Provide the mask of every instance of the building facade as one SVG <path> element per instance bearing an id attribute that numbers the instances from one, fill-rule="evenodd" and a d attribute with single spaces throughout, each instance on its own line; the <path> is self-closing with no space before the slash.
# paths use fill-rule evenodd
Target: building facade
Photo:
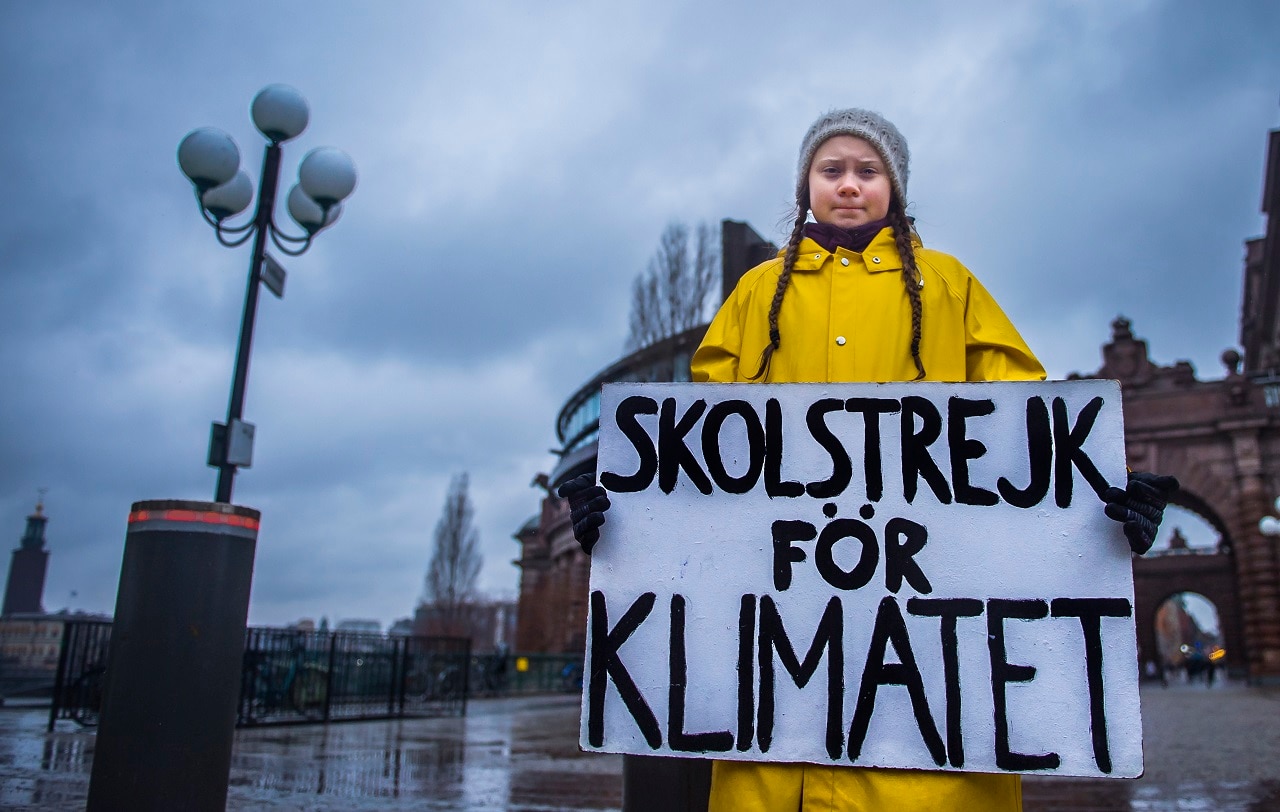
<path id="1" fill-rule="evenodd" d="M 434 604 L 423 602 L 416 607 L 414 617 L 408 625 L 408 634 L 425 637 L 470 637 L 472 653 L 484 654 L 510 651 L 516 630 L 516 602 L 509 600 L 473 600 L 447 612 Z"/>
<path id="2" fill-rule="evenodd" d="M 51 675 L 56 672 L 66 616 L 58 615 L 32 614 L 28 615 L 14 614 L 0 619 L 0 675 L 8 678 L 16 672 L 24 674 L 41 673 Z"/>

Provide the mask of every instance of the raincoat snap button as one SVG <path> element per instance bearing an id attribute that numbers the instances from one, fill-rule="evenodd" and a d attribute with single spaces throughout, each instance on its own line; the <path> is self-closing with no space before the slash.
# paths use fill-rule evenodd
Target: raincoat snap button
<path id="1" fill-rule="evenodd" d="M 817 260 L 821 258 L 821 255 L 819 254 L 815 254 L 814 257 L 815 260 Z"/>
<path id="2" fill-rule="evenodd" d="M 844 266 L 848 266 L 850 264 L 850 260 L 847 258 L 842 258 L 840 263 Z"/>
<path id="3" fill-rule="evenodd" d="M 836 336 L 835 343 L 840 346 L 845 345 L 847 339 L 843 336 Z"/>
<path id="4" fill-rule="evenodd" d="M 879 257 L 873 257 L 872 259 L 873 263 L 878 264 L 879 264 L 881 260 L 880 259 Z"/>

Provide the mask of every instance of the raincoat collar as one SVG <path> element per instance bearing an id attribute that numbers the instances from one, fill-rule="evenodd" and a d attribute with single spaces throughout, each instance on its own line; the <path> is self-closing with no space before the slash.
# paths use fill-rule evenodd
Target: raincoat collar
<path id="1" fill-rule="evenodd" d="M 804 238 L 799 245 L 797 257 L 793 271 L 798 272 L 810 272 L 820 270 L 829 257 L 859 259 L 869 272 L 902 271 L 902 261 L 897 249 L 892 228 L 887 226 L 876 235 L 862 252 L 855 252 L 842 248 L 837 248 L 834 252 L 828 251 L 815 241 L 809 238 Z M 912 246 L 918 248 L 923 246 L 917 236 L 912 234 Z M 785 256 L 785 248 L 779 251 L 779 256 Z"/>

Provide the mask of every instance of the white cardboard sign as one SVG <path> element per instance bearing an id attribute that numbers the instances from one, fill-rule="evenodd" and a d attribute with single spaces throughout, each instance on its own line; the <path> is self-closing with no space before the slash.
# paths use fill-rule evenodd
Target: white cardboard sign
<path id="1" fill-rule="evenodd" d="M 1135 777 L 1143 772 L 1130 552 L 1119 524 L 1105 517 L 1099 491 L 1126 481 L 1121 401 L 1117 382 L 1089 380 L 1047 383 L 737 384 L 609 384 L 602 393 L 598 473 L 613 503 L 593 554 L 580 741 L 586 751 L 923 769 Z"/>

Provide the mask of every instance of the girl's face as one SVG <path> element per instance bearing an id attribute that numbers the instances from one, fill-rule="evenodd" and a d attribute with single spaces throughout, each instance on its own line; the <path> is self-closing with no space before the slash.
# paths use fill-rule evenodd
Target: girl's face
<path id="1" fill-rule="evenodd" d="M 810 208 L 817 222 L 850 228 L 883 218 L 887 215 L 892 194 L 892 186 L 888 172 L 879 154 L 869 142 L 856 136 L 838 135 L 825 140 L 815 152 L 808 176 Z"/>

